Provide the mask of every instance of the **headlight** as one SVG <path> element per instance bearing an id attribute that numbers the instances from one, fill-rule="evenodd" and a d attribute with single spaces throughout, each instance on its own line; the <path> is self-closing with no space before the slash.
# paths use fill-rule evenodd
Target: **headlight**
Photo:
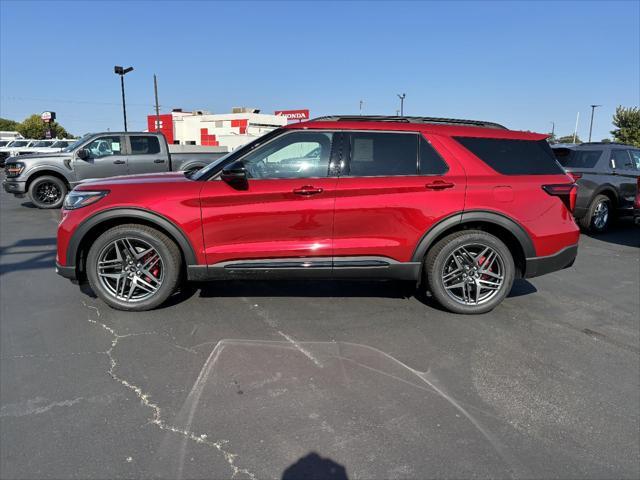
<path id="1" fill-rule="evenodd" d="M 63 209 L 70 210 L 81 208 L 93 204 L 108 194 L 108 191 L 91 191 L 73 190 L 66 195 L 63 204 Z"/>
<path id="2" fill-rule="evenodd" d="M 25 167 L 25 164 L 21 162 L 17 162 L 13 163 L 7 163 L 5 167 L 5 172 L 7 177 L 18 177 L 23 171 Z"/>

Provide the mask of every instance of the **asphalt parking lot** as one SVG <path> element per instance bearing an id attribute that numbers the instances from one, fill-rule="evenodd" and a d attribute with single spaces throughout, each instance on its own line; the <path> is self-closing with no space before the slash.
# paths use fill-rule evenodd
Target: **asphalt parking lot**
<path id="1" fill-rule="evenodd" d="M 2 192 L 0 218 L 0 477 L 5 478 L 385 478 L 638 478 L 640 474 L 640 230 L 627 223 L 598 238 L 583 235 L 575 267 L 529 281 L 518 281 L 508 299 L 493 312 L 475 318 L 446 313 L 402 283 L 298 282 L 214 283 L 190 287 L 162 309 L 141 314 L 115 311 L 54 273 L 56 223 L 60 212 L 37 210 Z"/>

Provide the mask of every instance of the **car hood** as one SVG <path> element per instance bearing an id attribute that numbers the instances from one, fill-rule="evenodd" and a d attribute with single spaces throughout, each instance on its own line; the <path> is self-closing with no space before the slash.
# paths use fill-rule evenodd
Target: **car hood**
<path id="1" fill-rule="evenodd" d="M 192 181 L 185 176 L 184 172 L 163 172 L 165 173 L 146 174 L 119 176 L 104 178 L 85 179 L 79 183 L 79 187 L 83 190 L 102 188 L 106 189 L 119 186 L 128 186 L 155 183 L 165 183 L 188 182 Z"/>

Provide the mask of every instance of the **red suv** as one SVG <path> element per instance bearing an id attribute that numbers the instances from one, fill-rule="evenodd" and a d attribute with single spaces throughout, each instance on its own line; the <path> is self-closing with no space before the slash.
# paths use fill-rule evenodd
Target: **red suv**
<path id="1" fill-rule="evenodd" d="M 96 294 L 112 307 L 125 310 L 148 310 L 163 304 L 183 279 L 191 280 L 319 277 L 411 280 L 430 292 L 446 309 L 459 313 L 489 312 L 508 295 L 515 277 L 532 277 L 571 266 L 576 256 L 579 232 L 571 214 L 576 194 L 573 179 L 563 172 L 542 134 L 509 130 L 495 123 L 418 117 L 339 117 L 325 117 L 275 130 L 195 173 L 165 173 L 104 179 L 79 185 L 66 198 L 58 231 L 57 272 L 70 279 L 87 280 Z"/>

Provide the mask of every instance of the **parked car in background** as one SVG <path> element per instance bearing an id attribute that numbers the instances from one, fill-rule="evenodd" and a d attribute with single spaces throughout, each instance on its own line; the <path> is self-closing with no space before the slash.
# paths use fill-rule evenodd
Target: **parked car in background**
<path id="1" fill-rule="evenodd" d="M 616 216 L 632 216 L 634 202 L 637 192 L 637 180 L 640 175 L 640 149 L 630 145 L 592 142 L 573 146 L 552 146 L 557 160 L 576 180 L 578 187 L 577 199 L 574 214 L 578 223 L 583 230 L 597 233 L 605 231 Z"/>
<path id="2" fill-rule="evenodd" d="M 50 140 L 40 140 L 33 143 L 26 149 L 21 152 L 21 154 L 34 153 L 48 153 L 59 152 L 63 150 L 68 147 L 76 141 L 75 139 L 52 139 Z"/>
<path id="3" fill-rule="evenodd" d="M 636 195 L 634 203 L 634 222 L 636 225 L 640 225 L 640 176 L 637 180 L 637 188 Z"/>
<path id="4" fill-rule="evenodd" d="M 13 156 L 17 156 L 28 149 L 36 140 L 26 139 L 18 139 L 11 141 L 5 146 L 0 148 L 0 164 L 4 165 L 6 159 Z"/>
<path id="5" fill-rule="evenodd" d="M 5 191 L 21 197 L 27 194 L 37 208 L 60 208 L 67 192 L 83 180 L 130 174 L 155 173 L 183 170 L 196 170 L 223 156 L 226 149 L 219 147 L 193 147 L 195 151 L 180 153 L 171 153 L 164 136 L 159 133 L 131 132 L 107 132 L 103 133 L 90 134 L 78 140 L 59 153 L 47 153 L 25 154 L 9 158 L 5 165 L 6 178 L 3 184 Z M 187 146 L 174 146 L 180 149 L 188 149 Z"/>
<path id="6" fill-rule="evenodd" d="M 119 177 L 82 183 L 66 196 L 57 238 L 57 271 L 66 278 L 88 280 L 94 292 L 111 307 L 126 310 L 147 310 L 162 304 L 173 292 L 185 274 L 189 280 L 318 277 L 410 280 L 428 290 L 439 303 L 452 312 L 468 314 L 488 312 L 505 299 L 516 277 L 533 277 L 571 266 L 577 254 L 579 230 L 572 216 L 576 186 L 556 161 L 544 135 L 510 130 L 491 122 L 415 117 L 324 117 L 274 130 L 191 175 L 172 173 Z"/>

